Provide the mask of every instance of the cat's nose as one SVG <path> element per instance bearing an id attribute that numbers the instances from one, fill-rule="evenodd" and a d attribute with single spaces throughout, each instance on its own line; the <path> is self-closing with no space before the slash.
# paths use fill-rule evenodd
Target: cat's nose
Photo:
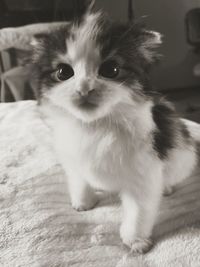
<path id="1" fill-rule="evenodd" d="M 85 97 L 86 97 L 94 93 L 95 89 L 91 88 L 93 89 L 83 90 L 77 90 L 77 93 L 80 95 L 78 96 Z"/>
<path id="2" fill-rule="evenodd" d="M 94 92 L 95 90 L 93 86 L 93 84 L 86 80 L 82 81 L 79 85 L 76 90 L 79 96 L 84 97 L 86 97 Z"/>

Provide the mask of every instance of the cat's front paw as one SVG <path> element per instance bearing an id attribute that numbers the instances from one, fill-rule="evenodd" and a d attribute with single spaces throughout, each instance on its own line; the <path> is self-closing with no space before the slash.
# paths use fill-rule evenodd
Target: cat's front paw
<path id="1" fill-rule="evenodd" d="M 131 252 L 134 254 L 142 254 L 147 252 L 152 248 L 153 244 L 152 240 L 149 238 L 138 238 L 131 236 L 130 232 L 129 234 L 126 228 L 125 230 L 125 226 L 122 226 L 120 230 L 120 234 L 123 244 L 130 248 Z"/>
<path id="2" fill-rule="evenodd" d="M 77 211 L 86 211 L 91 209 L 95 207 L 98 202 L 98 198 L 94 196 L 92 198 L 82 201 L 72 201 L 72 207 Z"/>
<path id="3" fill-rule="evenodd" d="M 136 239 L 128 244 L 128 247 L 132 250 L 130 251 L 134 254 L 142 254 L 146 253 L 153 247 L 153 243 L 151 239 L 139 238 Z"/>
<path id="4" fill-rule="evenodd" d="M 163 195 L 165 196 L 169 196 L 172 195 L 175 191 L 175 186 L 166 186 L 164 189 Z"/>

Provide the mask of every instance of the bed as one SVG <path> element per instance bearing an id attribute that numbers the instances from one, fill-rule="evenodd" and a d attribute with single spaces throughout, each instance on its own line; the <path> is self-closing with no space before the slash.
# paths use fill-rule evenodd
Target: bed
<path id="1" fill-rule="evenodd" d="M 135 257 L 123 246 L 120 240 L 118 230 L 121 213 L 120 204 L 117 196 L 107 194 L 100 192 L 100 202 L 92 211 L 78 212 L 72 209 L 67 191 L 65 174 L 57 161 L 52 143 L 52 137 L 51 130 L 44 120 L 35 101 L 20 101 L 18 102 L 0 104 L 0 266 L 17 266 L 35 267 L 50 266 L 97 267 L 144 267 L 148 266 L 153 267 L 177 267 L 181 266 L 188 267 L 200 267 L 200 172 L 198 168 L 193 175 L 178 187 L 177 191 L 169 197 L 164 197 L 158 215 L 158 221 L 155 227 L 153 235 L 155 242 L 154 248 L 147 254 Z M 185 120 L 195 136 L 200 134 L 200 125 Z"/>

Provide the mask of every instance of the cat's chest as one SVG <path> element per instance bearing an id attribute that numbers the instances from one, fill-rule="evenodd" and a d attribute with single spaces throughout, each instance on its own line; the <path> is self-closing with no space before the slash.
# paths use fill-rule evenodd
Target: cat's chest
<path id="1" fill-rule="evenodd" d="M 93 165 L 95 169 L 99 167 L 103 168 L 107 168 L 107 165 L 115 165 L 122 164 L 122 161 L 125 161 L 132 156 L 134 148 L 134 144 L 133 139 L 131 135 L 118 130 L 112 129 L 104 129 L 98 128 L 90 129 L 82 127 L 73 123 L 69 123 L 65 125 L 59 125 L 55 132 L 56 144 L 65 157 L 72 161 L 81 163 L 85 165 Z"/>
<path id="2" fill-rule="evenodd" d="M 58 125 L 55 130 L 56 146 L 61 162 L 69 174 L 69 170 L 83 177 L 92 185 L 97 188 L 100 188 L 104 190 L 110 190 L 117 191 L 123 186 L 132 181 L 133 174 L 137 176 L 141 176 L 141 168 L 144 164 L 144 162 L 148 162 L 149 149 L 147 143 L 141 142 L 134 134 L 114 129 L 105 129 L 100 128 L 92 129 L 88 129 L 72 123 Z"/>

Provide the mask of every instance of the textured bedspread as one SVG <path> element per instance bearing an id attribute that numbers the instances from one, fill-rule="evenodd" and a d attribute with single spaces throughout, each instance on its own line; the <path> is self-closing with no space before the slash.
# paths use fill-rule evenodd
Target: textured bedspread
<path id="1" fill-rule="evenodd" d="M 156 243 L 153 249 L 147 254 L 143 256 L 133 257 L 121 244 L 118 232 L 121 214 L 119 200 L 114 196 L 100 194 L 101 201 L 94 210 L 78 213 L 71 208 L 66 188 L 64 174 L 56 159 L 52 144 L 50 131 L 41 118 L 37 106 L 33 100 L 8 104 L 0 104 L 0 266 L 11 267 L 25 266 L 38 267 L 66 267 L 70 266 L 77 267 L 187 267 L 200 267 L 200 171 L 184 182 L 172 196 L 164 199 L 160 209 L 158 221 L 154 231 L 154 236 Z M 200 126 L 191 123 L 192 128 L 196 129 L 196 134 L 200 133 Z"/>

